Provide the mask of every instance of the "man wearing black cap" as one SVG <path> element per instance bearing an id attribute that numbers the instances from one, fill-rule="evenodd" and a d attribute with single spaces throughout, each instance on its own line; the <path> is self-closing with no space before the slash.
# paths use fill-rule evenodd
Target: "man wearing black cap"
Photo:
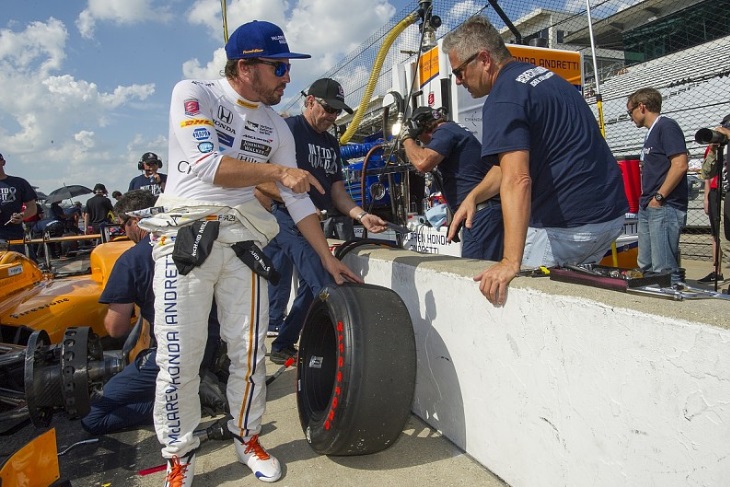
<path id="1" fill-rule="evenodd" d="M 285 119 L 293 134 L 296 145 L 297 166 L 313 174 L 325 190 L 323 194 L 311 189 L 309 195 L 316 207 L 330 216 L 343 215 L 350 219 L 357 220 L 374 234 L 386 230 L 386 222 L 377 216 L 366 212 L 354 202 L 345 189 L 339 144 L 336 138 L 327 131 L 342 111 L 353 112 L 344 102 L 344 90 L 338 82 L 325 77 L 314 82 L 309 89 L 305 99 L 303 114 Z M 272 259 L 289 258 L 297 269 L 300 283 L 297 295 L 290 311 L 282 323 L 269 323 L 269 328 L 278 327 L 280 332 L 272 344 L 271 359 L 273 363 L 282 364 L 297 353 L 295 345 L 311 302 L 324 286 L 331 284 L 332 280 L 319 261 L 314 250 L 296 229 L 293 221 L 274 185 L 260 185 L 258 189 L 275 200 L 274 213 L 281 231 L 264 250 Z M 269 282 L 269 293 L 276 296 L 276 286 Z"/>
<path id="2" fill-rule="evenodd" d="M 105 187 L 102 183 L 97 183 L 94 187 L 94 196 L 87 200 L 85 208 L 84 219 L 87 234 L 99 233 L 103 230 L 103 225 L 111 222 L 110 217 L 113 213 L 113 206 L 110 200 L 106 197 L 107 191 Z"/>
<path id="3" fill-rule="evenodd" d="M 150 191 L 153 195 L 157 196 L 164 191 L 165 186 L 167 179 L 167 174 L 157 172 L 162 166 L 162 160 L 153 152 L 145 152 L 138 163 L 138 168 L 144 172 L 131 180 L 129 186 L 128 191 L 139 189 Z"/>
<path id="4" fill-rule="evenodd" d="M 23 178 L 7 175 L 4 169 L 6 162 L 1 153 L 0 156 L 0 240 L 15 240 L 24 239 L 23 220 L 36 214 L 37 210 L 36 199 L 37 195 L 31 185 Z M 24 245 L 9 246 L 9 250 L 24 253 Z"/>
<path id="5" fill-rule="evenodd" d="M 155 263 L 154 283 L 158 373 L 154 420 L 163 455 L 168 461 L 167 485 L 189 487 L 193 483 L 195 455 L 200 439 L 193 433 L 200 421 L 199 368 L 204 352 L 209 311 L 214 298 L 217 303 L 221 337 L 226 343 L 231 364 L 226 393 L 233 418 L 228 421 L 239 462 L 248 466 L 259 481 L 274 482 L 281 477 L 281 464 L 261 446 L 259 439 L 266 402 L 265 362 L 268 309 L 267 278 L 275 278 L 268 265 L 255 265 L 267 259 L 260 250 L 280 231 L 275 218 L 259 204 L 254 194 L 256 184 L 275 183 L 293 220 L 337 283 L 362 281 L 330 252 L 315 207 L 306 193 L 313 186 L 323 192 L 321 185 L 309 172 L 296 167 L 294 138 L 284 120 L 269 106 L 279 103 L 289 81 L 290 59 L 311 57 L 291 52 L 281 29 L 266 21 L 252 21 L 237 28 L 230 37 L 225 49 L 228 60 L 224 69 L 225 78 L 214 80 L 183 80 L 176 85 L 171 96 L 168 178 L 164 193 L 159 196 L 154 211 L 140 212 L 139 226 L 151 233 Z"/>

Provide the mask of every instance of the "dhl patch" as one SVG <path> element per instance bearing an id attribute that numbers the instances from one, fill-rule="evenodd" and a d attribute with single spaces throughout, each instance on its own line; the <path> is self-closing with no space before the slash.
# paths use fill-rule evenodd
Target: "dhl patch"
<path id="1" fill-rule="evenodd" d="M 213 126 L 213 122 L 211 120 L 205 119 L 192 119 L 190 120 L 185 120 L 180 123 L 180 127 L 182 128 L 191 126 L 204 125 Z"/>

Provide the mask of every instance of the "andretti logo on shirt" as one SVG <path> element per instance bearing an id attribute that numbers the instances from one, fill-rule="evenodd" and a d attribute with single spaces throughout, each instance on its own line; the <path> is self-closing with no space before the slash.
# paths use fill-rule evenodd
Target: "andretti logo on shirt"
<path id="1" fill-rule="evenodd" d="M 247 152 L 264 156 L 268 156 L 270 154 L 272 147 L 267 145 L 253 142 L 247 140 L 243 140 L 242 139 L 240 149 Z"/>

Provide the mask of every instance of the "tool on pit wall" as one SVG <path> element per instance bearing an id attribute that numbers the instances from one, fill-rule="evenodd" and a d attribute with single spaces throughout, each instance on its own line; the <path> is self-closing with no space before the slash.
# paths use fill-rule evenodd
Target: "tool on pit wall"
<path id="1" fill-rule="evenodd" d="M 550 274 L 550 269 L 545 266 L 538 266 L 540 267 L 529 269 L 523 269 L 518 272 L 517 277 L 548 277 Z"/>

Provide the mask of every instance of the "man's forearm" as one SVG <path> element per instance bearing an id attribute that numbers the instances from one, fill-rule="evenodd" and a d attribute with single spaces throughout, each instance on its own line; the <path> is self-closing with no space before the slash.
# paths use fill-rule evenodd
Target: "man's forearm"
<path id="1" fill-rule="evenodd" d="M 688 164 L 686 155 L 678 155 L 670 159 L 670 167 L 664 181 L 658 191 L 660 193 L 665 197 L 669 195 L 675 189 L 682 179 L 686 177 Z"/>
<path id="2" fill-rule="evenodd" d="M 520 265 L 523 257 L 527 230 L 529 224 L 530 206 L 530 180 L 514 184 L 506 181 L 501 191 L 501 198 L 504 224 L 504 255 L 503 259 L 515 264 Z"/>
<path id="3" fill-rule="evenodd" d="M 331 255 L 327 241 L 325 238 L 321 228 L 319 217 L 315 214 L 311 214 L 298 222 L 297 227 L 302 234 L 318 255 L 323 262 L 324 259 Z"/>
<path id="4" fill-rule="evenodd" d="M 278 202 L 283 202 L 278 188 L 274 182 L 270 182 L 268 183 L 263 183 L 256 186 L 257 189 L 264 195 Z"/>
<path id="5" fill-rule="evenodd" d="M 487 200 L 499 194 L 501 185 L 502 173 L 499 166 L 494 166 L 484 177 L 480 183 L 472 189 L 467 197 L 477 204 Z"/>

